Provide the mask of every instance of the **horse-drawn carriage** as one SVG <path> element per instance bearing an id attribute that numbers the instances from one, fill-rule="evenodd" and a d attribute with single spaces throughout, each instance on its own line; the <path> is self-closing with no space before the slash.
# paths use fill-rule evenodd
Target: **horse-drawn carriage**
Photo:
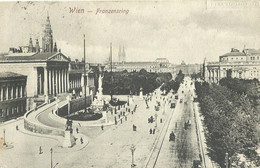
<path id="1" fill-rule="evenodd" d="M 173 130 L 170 134 L 169 139 L 169 141 L 174 141 L 175 143 L 175 133 L 174 135 Z"/>
<path id="2" fill-rule="evenodd" d="M 184 129 L 187 130 L 191 125 L 191 121 L 189 120 L 185 122 L 184 125 Z"/>

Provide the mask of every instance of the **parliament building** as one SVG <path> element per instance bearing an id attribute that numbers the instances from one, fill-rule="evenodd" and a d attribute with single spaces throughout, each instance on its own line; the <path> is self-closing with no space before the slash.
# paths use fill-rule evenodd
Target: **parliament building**
<path id="1" fill-rule="evenodd" d="M 53 34 L 50 22 L 49 16 L 47 16 L 45 27 L 42 39 L 42 45 L 41 47 L 37 38 L 34 46 L 31 36 L 30 38 L 28 46 L 24 46 L 17 48 L 9 48 L 9 53 L 0 57 L 0 79 L 0 121 L 6 120 L 11 113 L 12 109 L 21 109 L 23 113 L 33 107 L 34 104 L 38 105 L 49 100 L 57 95 L 70 92 L 74 94 L 78 90 L 78 95 L 82 91 L 84 75 L 83 70 L 75 70 L 70 64 L 72 61 L 59 50 L 57 48 L 57 44 L 53 42 Z M 93 75 L 87 73 L 86 77 L 88 82 L 87 87 L 87 93 L 92 94 L 95 90 L 93 82 Z M 19 100 L 24 97 L 26 97 L 26 103 L 24 103 L 24 99 L 22 99 L 24 104 L 17 107 L 16 99 L 19 98 Z M 17 78 L 17 81 L 13 79 Z"/>

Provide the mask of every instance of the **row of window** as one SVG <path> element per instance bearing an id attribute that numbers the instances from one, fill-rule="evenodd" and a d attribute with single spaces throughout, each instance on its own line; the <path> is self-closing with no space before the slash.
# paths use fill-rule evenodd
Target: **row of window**
<path id="1" fill-rule="evenodd" d="M 25 111 L 25 106 L 21 105 L 20 106 L 12 107 L 4 109 L 0 109 L 0 117 L 5 117 L 5 116 L 7 117 L 12 116 L 18 114 L 23 114 Z"/>
<path id="2" fill-rule="evenodd" d="M 0 101 L 9 100 L 19 98 L 25 97 L 25 86 L 6 86 L 8 87 L 3 87 L 1 88 L 0 86 Z"/>

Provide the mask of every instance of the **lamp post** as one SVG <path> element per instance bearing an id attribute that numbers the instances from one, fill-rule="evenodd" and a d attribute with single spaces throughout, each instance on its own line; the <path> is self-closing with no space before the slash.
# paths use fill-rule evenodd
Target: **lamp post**
<path id="1" fill-rule="evenodd" d="M 5 137 L 5 127 L 3 131 L 4 135 L 4 141 L 3 146 L 6 146 Z"/>
<path id="2" fill-rule="evenodd" d="M 229 166 L 228 159 L 229 161 L 228 157 L 228 153 L 225 153 L 225 156 L 226 168 L 229 168 Z"/>
<path id="3" fill-rule="evenodd" d="M 132 153 L 132 161 L 131 168 L 134 168 L 135 167 L 134 160 L 134 153 L 135 149 L 136 149 L 134 145 L 132 144 L 131 148 L 130 149 Z"/>
<path id="4" fill-rule="evenodd" d="M 53 168 L 53 164 L 52 157 L 53 149 L 51 147 L 50 151 L 51 155 L 51 168 Z"/>

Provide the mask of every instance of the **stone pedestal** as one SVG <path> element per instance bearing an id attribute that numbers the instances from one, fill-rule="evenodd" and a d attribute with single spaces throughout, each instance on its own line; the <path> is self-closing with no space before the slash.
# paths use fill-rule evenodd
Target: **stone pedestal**
<path id="1" fill-rule="evenodd" d="M 63 147 L 67 147 L 65 148 L 72 147 L 75 143 L 75 139 L 73 135 L 71 130 L 65 130 L 65 135 L 63 143 Z"/>
<path id="2" fill-rule="evenodd" d="M 140 95 L 140 98 L 143 98 L 143 91 L 141 89 L 140 93 L 139 97 Z"/>

